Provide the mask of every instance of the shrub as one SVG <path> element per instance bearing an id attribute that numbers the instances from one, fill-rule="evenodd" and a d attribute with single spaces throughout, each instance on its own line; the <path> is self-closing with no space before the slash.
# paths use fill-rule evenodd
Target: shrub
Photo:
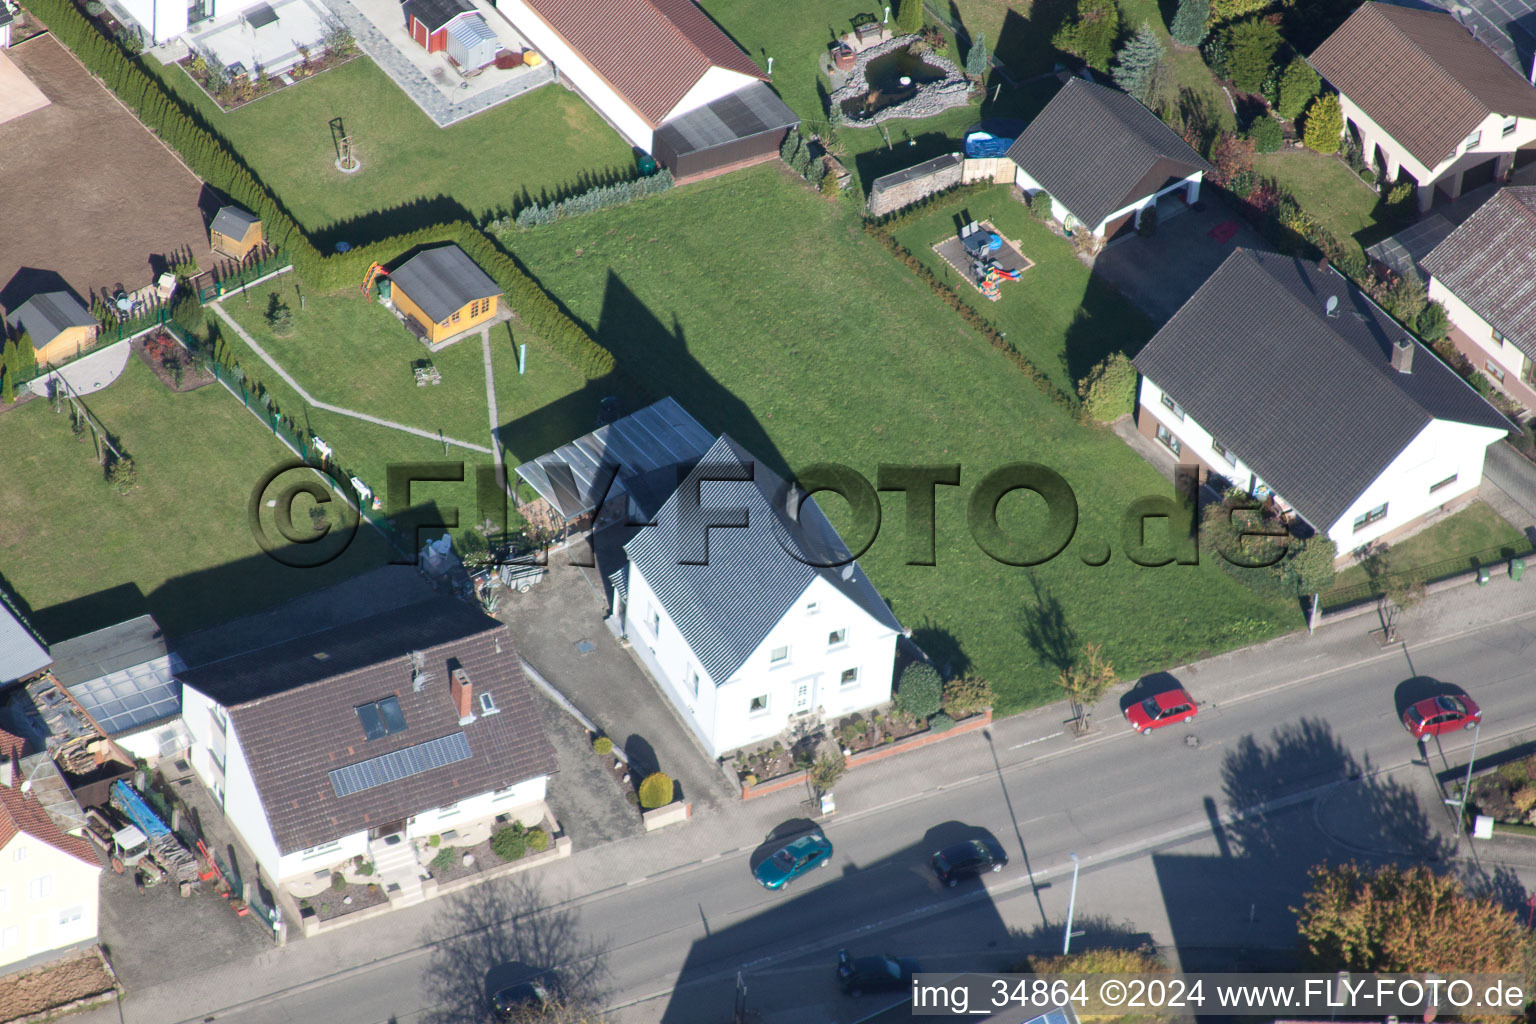
<path id="1" fill-rule="evenodd" d="M 989 64 L 984 34 L 979 34 L 973 42 L 967 54 L 965 62 L 965 70 L 968 76 L 978 80 L 986 77 Z"/>
<path id="2" fill-rule="evenodd" d="M 1152 205 L 1143 209 L 1137 222 L 1136 229 L 1139 236 L 1149 238 L 1155 236 L 1157 228 L 1157 222 L 1158 214 L 1156 206 Z"/>
<path id="3" fill-rule="evenodd" d="M 1260 114 L 1254 121 L 1248 130 L 1248 138 L 1252 143 L 1255 151 L 1259 153 L 1268 153 L 1277 151 L 1282 147 L 1283 135 L 1280 123 L 1267 114 Z"/>
<path id="4" fill-rule="evenodd" d="M 176 290 L 171 312 L 172 319 L 190 335 L 196 338 L 201 338 L 207 326 L 207 316 L 198 297 L 188 284 L 179 283 Z"/>
<path id="5" fill-rule="evenodd" d="M 809 781 L 818 793 L 829 793 L 837 781 L 847 772 L 847 762 L 840 752 L 833 756 L 823 756 L 814 761 L 808 770 Z"/>
<path id="6" fill-rule="evenodd" d="M 526 854 L 527 843 L 524 828 L 519 822 L 510 826 L 499 830 L 492 836 L 491 845 L 493 852 L 504 861 L 513 861 L 521 858 Z"/>
<path id="7" fill-rule="evenodd" d="M 1204 39 L 1207 33 L 1211 10 L 1211 0 L 1180 0 L 1170 30 L 1174 41 L 1186 46 L 1198 46 Z"/>
<path id="8" fill-rule="evenodd" d="M 1111 354 L 1094 367 L 1078 384 L 1078 394 L 1083 400 L 1084 415 L 1098 422 L 1111 422 L 1134 410 L 1138 381 L 1137 372 L 1127 356 L 1119 352 Z"/>
<path id="9" fill-rule="evenodd" d="M 1052 42 L 1058 48 L 1079 57 L 1086 63 L 1099 70 L 1107 70 L 1114 53 L 1114 45 L 1119 35 L 1119 11 L 1115 0 L 1076 0 L 1074 12 L 1053 37 Z"/>
<path id="10" fill-rule="evenodd" d="M 434 874 L 440 875 L 445 873 L 452 868 L 457 858 L 455 850 L 450 847 L 441 848 L 430 862 L 430 867 Z"/>
<path id="11" fill-rule="evenodd" d="M 1228 77 L 1228 60 L 1229 52 L 1227 32 L 1216 32 L 1211 34 L 1202 47 L 1202 55 L 1205 62 L 1214 74 L 1219 78 L 1224 79 Z"/>
<path id="12" fill-rule="evenodd" d="M 941 704 L 943 712 L 957 719 L 962 718 L 981 711 L 995 703 L 995 695 L 990 683 L 979 677 L 971 675 L 963 675 L 947 681 L 943 685 Z"/>
<path id="13" fill-rule="evenodd" d="M 1252 93 L 1260 91 L 1273 63 L 1281 42 L 1280 32 L 1275 24 L 1259 17 L 1236 23 L 1228 31 L 1227 73 L 1236 88 Z"/>
<path id="14" fill-rule="evenodd" d="M 650 774 L 641 783 L 638 790 L 640 806 L 646 810 L 662 807 L 672 802 L 675 787 L 672 778 L 665 773 L 657 771 Z"/>
<path id="15" fill-rule="evenodd" d="M 1333 154 L 1339 151 L 1343 129 L 1342 112 L 1337 94 L 1326 94 L 1315 99 L 1307 109 L 1303 137 L 1306 146 L 1321 154 Z"/>
<path id="16" fill-rule="evenodd" d="M 925 662 L 914 662 L 903 669 L 897 689 L 895 701 L 899 709 L 920 720 L 929 718 L 940 710 L 942 703 L 942 682 L 936 668 Z"/>
<path id="17" fill-rule="evenodd" d="M 1445 339 L 1449 332 L 1449 319 L 1445 306 L 1437 300 L 1428 301 L 1418 316 L 1416 324 L 1419 335 L 1427 342 L 1431 344 Z"/>
<path id="18" fill-rule="evenodd" d="M 550 846 L 550 838 L 547 832 L 541 828 L 535 827 L 526 831 L 525 838 L 527 849 L 533 853 L 543 852 Z"/>
<path id="19" fill-rule="evenodd" d="M 344 876 L 341 872 L 333 872 L 331 877 L 330 884 L 333 891 L 339 891 L 346 888 L 348 884 Z"/>
<path id="20" fill-rule="evenodd" d="M 99 17 L 106 12 L 106 5 L 100 0 L 88 0 L 84 7 L 87 14 L 93 17 Z"/>
<path id="21" fill-rule="evenodd" d="M 265 318 L 271 331 L 276 335 L 288 335 L 293 329 L 293 316 L 292 311 L 288 304 L 279 299 L 276 293 L 271 293 L 269 297 L 268 307 Z"/>
<path id="22" fill-rule="evenodd" d="M 924 21 L 924 14 L 921 0 L 899 0 L 895 21 L 898 34 L 913 34 L 921 31 Z"/>
<path id="23" fill-rule="evenodd" d="M 932 731 L 938 733 L 944 732 L 951 729 L 955 726 L 956 720 L 946 712 L 941 711 L 933 715 L 929 720 L 929 726 Z"/>
<path id="24" fill-rule="evenodd" d="M 1523 816 L 1529 813 L 1536 804 L 1536 786 L 1527 785 L 1519 788 L 1512 795 L 1512 801 L 1517 812 Z"/>
<path id="25" fill-rule="evenodd" d="M 611 739 L 605 736 L 599 736 L 593 740 L 592 747 L 595 754 L 602 756 L 610 755 L 613 751 L 613 743 Z"/>
<path id="26" fill-rule="evenodd" d="M 1028 203 L 1031 213 L 1043 220 L 1050 220 L 1052 216 L 1052 196 L 1043 189 L 1032 194 Z"/>
<path id="27" fill-rule="evenodd" d="M 429 837 L 428 842 L 429 847 L 435 848 L 441 846 L 442 842 L 442 838 L 440 834 L 434 834 Z"/>
<path id="28" fill-rule="evenodd" d="M 357 867 L 358 873 L 366 877 L 371 876 L 375 873 L 375 864 L 371 861 L 365 861 Z"/>
<path id="29" fill-rule="evenodd" d="M 1305 59 L 1296 56 L 1287 66 L 1280 80 L 1277 110 L 1281 117 L 1292 120 L 1299 116 L 1317 95 L 1321 88 L 1321 80 L 1317 73 Z"/>

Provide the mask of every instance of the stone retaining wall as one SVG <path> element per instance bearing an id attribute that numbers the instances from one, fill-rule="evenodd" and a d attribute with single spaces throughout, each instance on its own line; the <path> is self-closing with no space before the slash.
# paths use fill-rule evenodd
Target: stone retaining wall
<path id="1" fill-rule="evenodd" d="M 905 177 L 906 172 L 901 172 L 878 179 L 872 184 L 868 202 L 870 216 L 879 217 L 912 204 L 930 195 L 960 184 L 965 162 L 957 153 L 925 162 L 934 166 L 912 177 Z"/>

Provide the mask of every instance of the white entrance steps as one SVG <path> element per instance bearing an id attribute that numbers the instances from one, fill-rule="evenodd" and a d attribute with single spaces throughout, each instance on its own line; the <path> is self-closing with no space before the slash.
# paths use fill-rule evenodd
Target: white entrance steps
<path id="1" fill-rule="evenodd" d="M 369 840 L 369 852 L 375 867 L 375 876 L 392 906 L 398 908 L 424 902 L 425 898 L 422 888 L 423 873 L 412 842 L 402 833 Z"/>

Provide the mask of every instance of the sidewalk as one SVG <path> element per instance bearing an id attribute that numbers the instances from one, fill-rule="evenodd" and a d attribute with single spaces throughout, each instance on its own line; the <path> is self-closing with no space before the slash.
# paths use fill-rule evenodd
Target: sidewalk
<path id="1" fill-rule="evenodd" d="M 383 919 L 266 951 L 254 966 L 246 960 L 209 967 L 196 978 L 137 989 L 123 1005 L 121 1019 L 115 1006 L 79 1016 L 86 1024 L 151 1024 L 200 1019 L 208 1013 L 365 964 L 380 965 L 422 946 L 440 908 L 433 902 L 392 913 Z M 537 873 L 549 904 L 580 904 L 627 885 L 755 847 L 776 826 L 791 818 L 811 817 L 807 792 L 790 790 L 746 803 L 733 802 L 708 809 L 684 824 L 586 849 Z M 1056 704 L 992 723 L 988 736 L 965 736 L 852 772 L 838 784 L 838 821 L 866 816 L 978 776 L 1054 753 L 1078 743 L 1067 734 L 1065 706 Z M 1401 647 L 1379 649 L 1367 633 L 1378 625 L 1371 614 L 1326 623 L 1311 638 L 1304 632 L 1171 670 L 1205 702 L 1217 703 L 1344 670 L 1366 660 L 1400 655 Z M 1403 617 L 1400 628 L 1409 650 L 1487 626 L 1536 616 L 1536 580 L 1516 584 L 1501 576 L 1485 587 L 1469 584 L 1439 593 Z M 1113 708 L 1119 693 L 1107 696 L 1100 709 Z M 1331 810 L 1348 811 L 1348 797 Z"/>

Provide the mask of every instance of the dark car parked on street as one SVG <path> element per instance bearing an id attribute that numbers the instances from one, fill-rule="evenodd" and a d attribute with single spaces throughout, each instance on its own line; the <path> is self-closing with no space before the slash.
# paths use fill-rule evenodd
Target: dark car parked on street
<path id="1" fill-rule="evenodd" d="M 846 949 L 838 952 L 837 976 L 844 992 L 854 998 L 868 992 L 887 990 L 903 990 L 908 987 L 914 974 L 922 969 L 916 962 L 908 958 L 899 958 L 888 955 L 853 958 Z"/>
<path id="2" fill-rule="evenodd" d="M 964 877 L 976 876 L 983 872 L 998 872 L 1008 863 L 1008 857 L 999 844 L 989 839 L 974 839 L 945 848 L 932 856 L 931 865 L 939 880 L 952 888 Z"/>

